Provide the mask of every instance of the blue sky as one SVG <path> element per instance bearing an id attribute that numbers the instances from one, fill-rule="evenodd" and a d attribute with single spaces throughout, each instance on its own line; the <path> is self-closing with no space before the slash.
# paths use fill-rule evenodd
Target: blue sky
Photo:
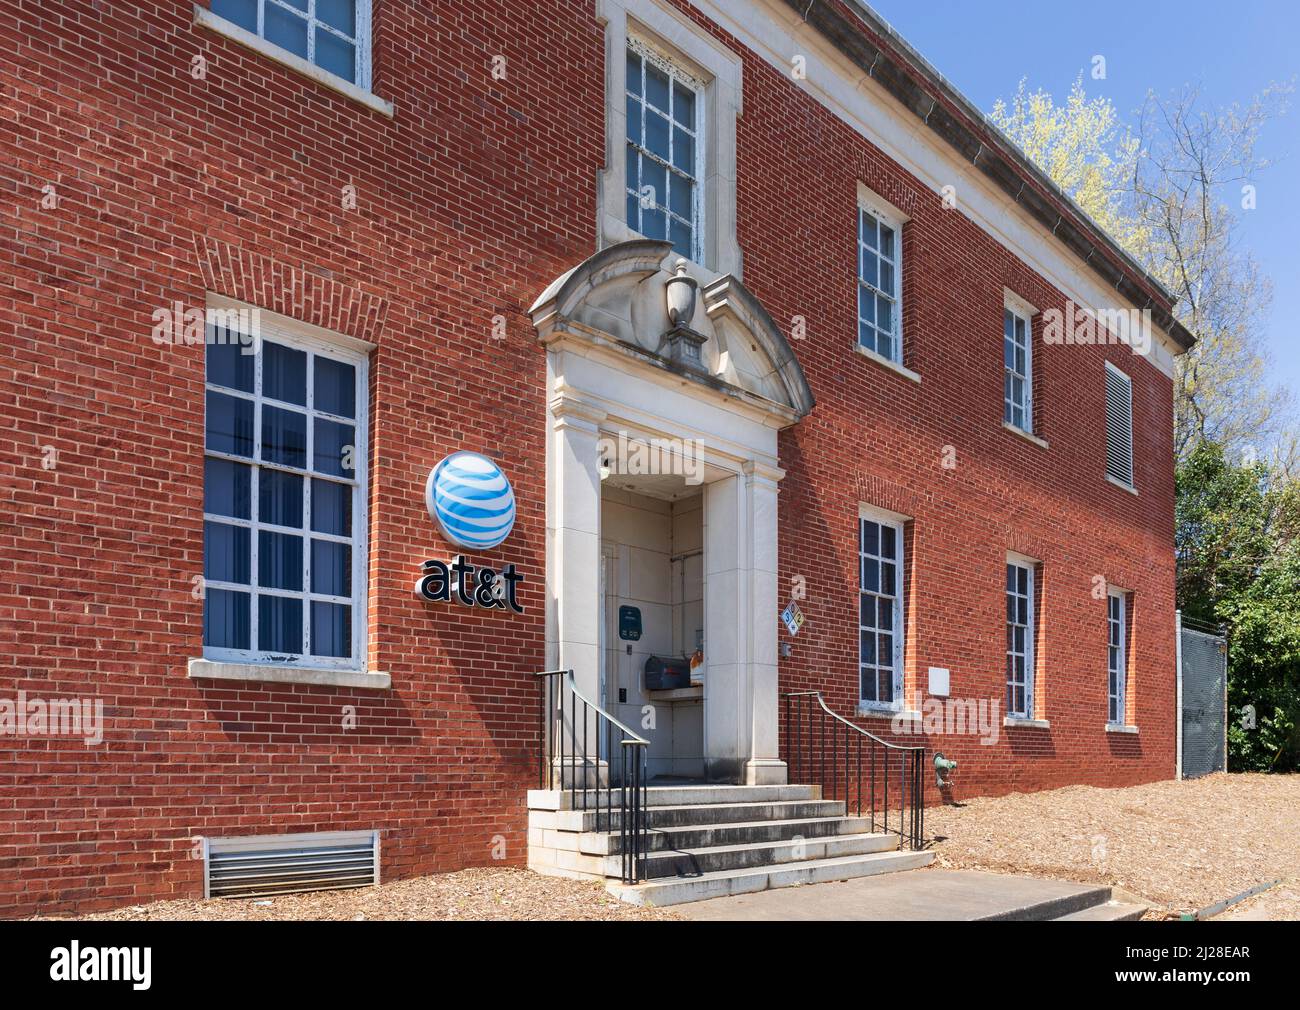
<path id="1" fill-rule="evenodd" d="M 1196 0 L 1093 0 L 1087 4 L 1037 0 L 925 0 L 868 0 L 873 8 L 983 111 L 990 111 L 996 98 L 1012 96 L 1021 77 L 1027 77 L 1031 91 L 1040 86 L 1062 100 L 1081 69 L 1087 94 L 1108 96 L 1122 115 L 1130 120 L 1149 89 L 1164 95 L 1186 83 L 1200 83 L 1204 99 L 1218 104 L 1245 103 L 1271 82 L 1291 81 L 1300 71 L 1300 4 L 1292 0 L 1241 0 L 1228 4 Z M 1257 210 L 1242 213 L 1241 239 L 1274 282 L 1274 297 L 1265 332 L 1276 367 L 1276 379 L 1300 394 L 1300 147 L 1300 92 L 1292 94 L 1289 113 L 1266 126 L 1256 153 L 1276 163 L 1257 177 Z M 1092 80 L 1090 73 L 1094 53 L 1106 56 L 1106 80 Z"/>

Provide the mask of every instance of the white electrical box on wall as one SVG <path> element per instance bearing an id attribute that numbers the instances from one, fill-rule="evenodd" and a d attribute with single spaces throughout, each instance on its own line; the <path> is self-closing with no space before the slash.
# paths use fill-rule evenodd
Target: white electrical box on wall
<path id="1" fill-rule="evenodd" d="M 948 697 L 950 688 L 950 672 L 947 668 L 931 667 L 928 670 L 928 693 L 933 696 Z"/>

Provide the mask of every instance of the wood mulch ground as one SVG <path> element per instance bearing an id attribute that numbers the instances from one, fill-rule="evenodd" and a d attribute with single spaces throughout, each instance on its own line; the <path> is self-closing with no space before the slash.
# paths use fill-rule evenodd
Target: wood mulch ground
<path id="1" fill-rule="evenodd" d="M 1162 918 L 1201 909 L 1263 883 L 1281 878 L 1284 883 L 1235 907 L 1223 917 L 1300 918 L 1300 775 L 1216 774 L 1204 778 L 1111 789 L 1081 786 L 962 801 L 962 805 L 926 809 L 925 833 L 935 839 L 936 867 L 981 869 L 1110 885 L 1136 895 L 1151 907 L 1148 917 Z"/>
<path id="2" fill-rule="evenodd" d="M 375 920 L 663 920 L 680 918 L 668 910 L 642 908 L 619 902 L 598 883 L 545 876 L 518 868 L 479 868 L 393 882 L 361 889 L 317 892 L 256 899 L 172 900 L 132 906 L 79 917 L 92 920 Z"/>

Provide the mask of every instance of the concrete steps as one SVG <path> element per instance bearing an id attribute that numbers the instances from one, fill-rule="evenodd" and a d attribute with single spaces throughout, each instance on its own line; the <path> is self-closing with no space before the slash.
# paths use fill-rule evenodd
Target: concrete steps
<path id="1" fill-rule="evenodd" d="M 696 877 L 652 879 L 632 886 L 611 880 L 606 889 L 627 903 L 657 907 L 754 892 L 773 888 L 845 880 L 866 876 L 918 868 L 932 862 L 932 852 L 888 851 L 852 856 L 818 859 L 758 868 L 704 873 Z"/>
<path id="2" fill-rule="evenodd" d="M 607 880 L 607 888 L 623 900 L 644 905 L 666 905 L 807 883 L 846 879 L 927 865 L 934 856 L 928 852 L 898 852 L 898 835 L 874 831 L 869 817 L 847 816 L 843 802 L 822 799 L 818 786 L 711 786 L 657 786 L 647 789 L 645 881 L 625 886 L 621 880 L 624 838 L 620 837 L 619 790 L 575 792 L 536 790 L 529 792 L 529 866 L 541 873 Z M 612 798 L 614 810 L 605 809 Z"/>
<path id="3" fill-rule="evenodd" d="M 1057 917 L 1050 921 L 1135 921 L 1140 919 L 1147 910 L 1145 905 L 1119 901 L 1112 899 L 1102 903 Z"/>

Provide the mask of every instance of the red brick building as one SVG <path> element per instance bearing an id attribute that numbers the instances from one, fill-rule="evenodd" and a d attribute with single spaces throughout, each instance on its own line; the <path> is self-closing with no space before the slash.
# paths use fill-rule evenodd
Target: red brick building
<path id="1" fill-rule="evenodd" d="M 316 832 L 378 832 L 384 879 L 527 858 L 527 789 L 538 781 L 539 671 L 566 667 L 597 703 L 651 734 L 650 775 L 764 785 L 790 782 L 782 694 L 818 689 L 830 708 L 879 736 L 921 743 L 958 760 L 952 795 L 1147 781 L 1175 774 L 1172 358 L 1191 344 L 1162 291 L 902 41 L 855 0 L 577 0 L 413 3 L 400 0 L 0 1 L 5 22 L 0 319 L 0 560 L 0 915 L 66 911 L 202 893 L 210 840 Z M 506 540 L 440 530 L 431 469 L 460 450 L 490 458 L 514 491 L 466 521 Z M 433 561 L 456 556 L 518 581 L 465 603 L 413 593 Z M 704 659 L 686 686 L 652 690 L 641 674 L 651 653 Z M 975 732 L 924 723 L 946 706 L 984 720 Z M 662 469 L 632 460 L 641 445 L 663 448 Z M 793 598 L 804 620 L 792 635 L 778 615 Z"/>

